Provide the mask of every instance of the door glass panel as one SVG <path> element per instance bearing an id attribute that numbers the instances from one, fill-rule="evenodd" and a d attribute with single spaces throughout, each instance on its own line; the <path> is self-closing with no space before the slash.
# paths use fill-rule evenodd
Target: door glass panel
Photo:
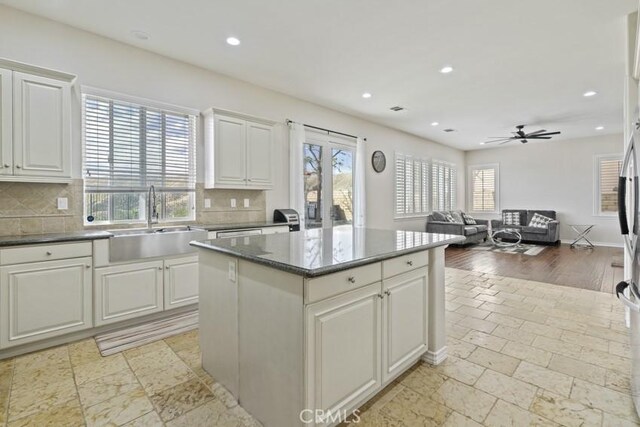
<path id="1" fill-rule="evenodd" d="M 317 228 L 322 227 L 322 157 L 322 147 L 319 145 L 304 143 L 304 182 L 305 212 L 306 228 Z"/>
<path id="2" fill-rule="evenodd" d="M 334 225 L 352 224 L 353 216 L 353 170 L 354 152 L 343 148 L 332 148 L 332 197 L 331 216 Z"/>

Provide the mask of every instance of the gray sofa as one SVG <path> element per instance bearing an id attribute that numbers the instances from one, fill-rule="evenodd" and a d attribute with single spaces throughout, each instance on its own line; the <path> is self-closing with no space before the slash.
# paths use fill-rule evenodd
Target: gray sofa
<path id="1" fill-rule="evenodd" d="M 496 220 L 491 220 L 492 231 L 502 228 L 517 229 L 521 235 L 523 242 L 556 244 L 560 242 L 559 231 L 559 223 L 556 219 L 556 212 L 552 210 L 504 210 L 501 212 L 514 212 L 519 214 L 521 226 L 509 225 L 504 225 L 502 219 Z M 555 219 L 549 223 L 548 228 L 529 227 L 528 225 L 535 213 Z"/>
<path id="2" fill-rule="evenodd" d="M 474 218 L 477 223 L 476 225 L 468 225 L 464 223 L 461 215 L 462 211 L 435 211 L 427 216 L 426 232 L 459 235 L 465 236 L 465 240 L 457 245 L 464 245 L 478 243 L 487 239 L 488 233 L 488 220 Z M 445 219 L 446 214 L 452 215 L 459 222 L 450 222 Z"/>

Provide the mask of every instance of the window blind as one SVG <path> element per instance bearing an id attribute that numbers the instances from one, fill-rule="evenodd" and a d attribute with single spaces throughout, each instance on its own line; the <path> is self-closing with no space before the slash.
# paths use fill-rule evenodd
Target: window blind
<path id="1" fill-rule="evenodd" d="M 85 173 L 85 186 L 87 192 L 146 192 L 150 185 L 154 185 L 157 191 L 195 191 L 195 116 L 163 111 L 127 102 L 113 100 L 89 95 L 84 95 Z"/>
<path id="2" fill-rule="evenodd" d="M 409 216 L 427 214 L 429 210 L 429 201 L 428 197 L 429 185 L 429 161 L 402 154 L 397 153 L 395 161 L 395 212 L 396 216 Z"/>
<path id="3" fill-rule="evenodd" d="M 599 213 L 604 215 L 617 213 L 618 178 L 620 174 L 622 165 L 622 160 L 619 158 L 599 158 L 598 173 L 598 187 Z"/>
<path id="4" fill-rule="evenodd" d="M 496 212 L 496 170 L 494 167 L 486 168 L 477 168 L 471 167 L 471 210 L 475 212 Z"/>
<path id="5" fill-rule="evenodd" d="M 451 210 L 456 208 L 456 188 L 457 172 L 455 164 L 437 160 L 433 160 L 431 166 L 431 172 L 432 210 Z"/>

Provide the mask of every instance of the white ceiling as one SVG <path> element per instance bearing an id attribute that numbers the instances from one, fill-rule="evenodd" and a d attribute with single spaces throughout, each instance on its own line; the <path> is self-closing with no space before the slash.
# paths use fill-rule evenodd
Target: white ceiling
<path id="1" fill-rule="evenodd" d="M 563 131 L 560 140 L 622 131 L 625 43 L 625 15 L 634 11 L 637 0 L 299 0 L 0 0 L 1 3 L 219 72 L 439 142 L 466 150 L 479 148 L 485 137 L 507 135 L 516 124 L 529 124 L 529 132 L 542 128 Z M 233 34 L 243 42 L 238 48 L 226 45 L 225 39 Z M 132 36 L 131 30 L 145 31 L 152 37 L 144 42 Z M 440 74 L 438 70 L 449 63 L 456 69 L 449 75 Z M 389 108 L 398 104 L 407 108 L 407 112 L 393 113 Z M 598 91 L 598 95 L 587 99 L 581 95 L 588 90 Z M 372 92 L 373 98 L 362 99 L 362 92 Z M 456 132 L 444 133 L 443 128 L 454 128 Z M 594 129 L 599 125 L 606 127 L 602 132 Z M 431 127 L 436 120 L 441 126 Z"/>

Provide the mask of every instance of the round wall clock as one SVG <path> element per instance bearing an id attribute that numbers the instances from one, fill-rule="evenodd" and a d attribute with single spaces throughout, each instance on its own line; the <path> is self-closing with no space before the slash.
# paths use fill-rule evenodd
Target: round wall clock
<path id="1" fill-rule="evenodd" d="M 385 154 L 381 151 L 378 150 L 373 153 L 372 158 L 372 164 L 373 168 L 377 173 L 381 173 L 386 167 L 386 159 Z"/>

